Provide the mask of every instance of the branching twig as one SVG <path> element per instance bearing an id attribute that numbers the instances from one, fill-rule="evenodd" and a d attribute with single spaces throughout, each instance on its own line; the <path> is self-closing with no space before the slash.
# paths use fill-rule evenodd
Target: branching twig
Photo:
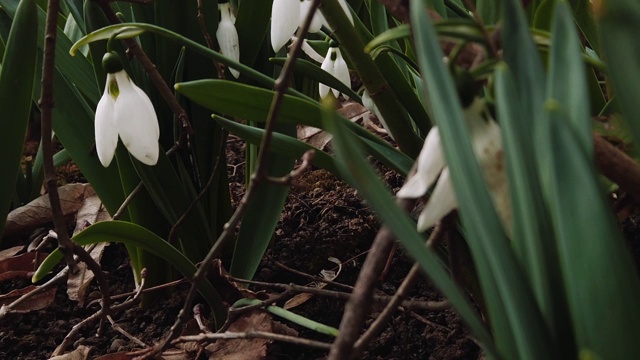
<path id="1" fill-rule="evenodd" d="M 285 63 L 279 78 L 275 82 L 274 89 L 276 93 L 273 100 L 267 120 L 254 175 L 250 185 L 233 215 L 225 225 L 216 242 L 212 247 L 193 277 L 192 285 L 186 297 L 184 305 L 168 335 L 150 351 L 142 356 L 142 358 L 149 358 L 161 352 L 176 336 L 183 323 L 187 320 L 187 314 L 195 297 L 198 284 L 204 279 L 211 263 L 219 254 L 222 249 L 232 237 L 247 208 L 247 204 L 252 200 L 261 181 L 267 178 L 266 169 L 267 152 L 270 147 L 272 135 L 276 124 L 276 119 L 279 112 L 281 103 L 292 75 L 296 59 L 301 47 L 302 42 L 298 40 L 290 50 L 290 55 Z M 308 31 L 314 11 L 310 12 L 298 32 L 298 37 L 302 39 Z M 314 0 L 311 6 L 313 10 L 317 9 L 320 0 Z"/>
<path id="2" fill-rule="evenodd" d="M 205 19 L 203 11 L 203 0 L 197 0 L 197 18 L 204 38 L 208 48 L 214 50 L 214 46 L 212 38 L 208 31 L 206 27 Z M 217 75 L 219 79 L 224 79 L 225 75 L 223 67 L 215 60 L 212 60 L 217 71 Z"/>
<path id="3" fill-rule="evenodd" d="M 245 339 L 262 338 L 294 344 L 328 350 L 332 344 L 296 337 L 280 334 L 261 331 L 250 331 L 248 332 L 236 332 L 214 333 L 208 333 L 196 335 L 180 337 L 174 341 L 174 343 L 183 342 L 201 342 L 210 340 L 229 339 Z"/>
<path id="4" fill-rule="evenodd" d="M 354 345 L 352 357 L 357 357 L 363 352 L 365 347 L 377 336 L 381 333 L 387 323 L 397 308 L 402 305 L 404 300 L 419 278 L 421 269 L 418 263 L 415 263 L 391 300 L 386 306 L 382 313 L 378 316 L 369 328 Z M 427 242 L 427 246 L 431 246 L 439 242 L 450 223 L 447 217 L 438 223 Z"/>
<path id="5" fill-rule="evenodd" d="M 329 359 L 334 360 L 345 360 L 351 357 L 353 346 L 359 336 L 361 327 L 366 317 L 371 305 L 375 285 L 384 267 L 387 258 L 393 246 L 394 238 L 390 229 L 385 224 L 380 230 L 376 236 L 358 277 L 351 297 L 345 306 L 344 315 L 341 322 L 338 336 L 334 342 L 329 355 Z M 404 211 L 410 211 L 414 206 L 416 201 L 412 199 L 398 199 L 397 202 Z"/>
<path id="6" fill-rule="evenodd" d="M 289 293 L 306 293 L 343 300 L 349 300 L 351 293 L 329 290 L 322 288 L 292 284 L 272 283 L 241 279 L 230 277 L 229 281 L 244 283 L 261 287 L 282 290 Z M 441 311 L 450 308 L 448 301 L 429 301 L 407 300 L 402 299 L 396 306 L 401 306 L 408 310 L 416 310 Z M 376 295 L 372 295 L 372 301 L 377 302 L 388 303 L 393 300 L 396 296 Z"/>

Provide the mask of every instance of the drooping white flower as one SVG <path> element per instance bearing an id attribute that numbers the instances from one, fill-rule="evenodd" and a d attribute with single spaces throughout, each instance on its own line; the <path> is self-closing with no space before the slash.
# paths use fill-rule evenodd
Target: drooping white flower
<path id="1" fill-rule="evenodd" d="M 221 15 L 216 33 L 216 37 L 220 46 L 221 53 L 227 57 L 239 63 L 240 54 L 239 53 L 239 45 L 237 29 L 235 27 L 235 17 L 229 2 L 219 4 L 219 8 Z M 239 78 L 239 72 L 233 68 L 229 68 L 230 72 L 235 78 Z"/>
<path id="2" fill-rule="evenodd" d="M 434 126 L 428 134 L 423 147 L 417 160 L 416 172 L 397 193 L 398 198 L 418 198 L 424 196 L 431 185 L 437 180 L 435 187 L 425 207 L 419 217 L 417 227 L 419 231 L 425 231 L 458 206 L 454 190 L 441 146 L 439 130 Z M 508 187 L 508 180 L 506 175 L 500 128 L 487 112 L 485 104 L 483 100 L 476 98 L 473 102 L 464 112 L 469 127 L 472 146 L 498 213 L 509 236 L 511 232 L 511 211 Z"/>
<path id="3" fill-rule="evenodd" d="M 371 97 L 370 96 L 367 90 L 364 90 L 362 97 L 362 103 L 364 107 L 376 116 L 382 125 L 384 129 L 388 131 L 389 137 L 390 135 L 393 140 L 393 135 L 389 131 L 388 127 L 378 108 Z"/>
<path id="4" fill-rule="evenodd" d="M 272 6 L 270 36 L 271 34 L 271 41 L 274 52 L 278 52 L 287 42 L 295 32 L 298 27 L 302 25 L 306 17 L 310 10 L 311 0 L 274 0 Z M 314 33 L 319 31 L 323 25 L 327 26 L 324 16 L 317 10 L 310 25 L 309 32 Z M 347 5 L 346 0 L 338 0 L 343 10 L 353 25 L 354 23 L 353 18 Z"/>
<path id="5" fill-rule="evenodd" d="M 149 97 L 138 87 L 132 81 L 123 68 L 116 52 L 106 53 L 103 59 L 103 66 L 108 73 L 104 93 L 97 106 L 95 116 L 95 132 L 97 153 L 100 161 L 104 167 L 108 167 L 112 161 L 117 145 L 119 136 L 128 151 L 141 162 L 147 165 L 156 165 L 159 154 L 159 128 L 157 116 Z"/>
<path id="6" fill-rule="evenodd" d="M 321 69 L 332 75 L 350 88 L 351 86 L 351 81 L 347 65 L 340 51 L 337 47 L 330 47 L 324 60 L 321 65 Z M 340 91 L 329 87 L 321 82 L 319 85 L 319 94 L 321 98 L 326 98 L 330 89 L 336 98 L 340 95 Z"/>

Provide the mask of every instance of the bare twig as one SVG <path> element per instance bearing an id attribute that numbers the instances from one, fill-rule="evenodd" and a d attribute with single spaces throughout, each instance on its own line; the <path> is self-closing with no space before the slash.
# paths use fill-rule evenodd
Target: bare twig
<path id="1" fill-rule="evenodd" d="M 393 246 L 394 238 L 392 232 L 385 224 L 380 230 L 376 236 L 358 277 L 352 294 L 345 307 L 344 315 L 341 322 L 338 336 L 334 342 L 329 355 L 329 360 L 345 360 L 350 358 L 353 350 L 353 345 L 358 338 L 360 331 L 371 305 L 375 285 L 384 267 L 387 258 Z M 412 199 L 397 199 L 397 202 L 403 210 L 408 211 L 412 209 L 416 201 Z"/>
<path id="2" fill-rule="evenodd" d="M 250 331 L 248 332 L 236 332 L 214 333 L 208 333 L 196 335 L 180 337 L 174 341 L 174 343 L 183 342 L 196 342 L 213 341 L 221 339 L 243 339 L 262 338 L 289 343 L 328 350 L 332 344 L 296 337 L 280 334 L 261 331 Z"/>
<path id="3" fill-rule="evenodd" d="M 302 159 L 302 164 L 297 168 L 293 170 L 288 174 L 282 177 L 268 177 L 267 180 L 273 183 L 283 185 L 290 186 L 293 180 L 298 177 L 311 166 L 314 157 L 315 151 L 313 150 L 308 150 L 303 154 Z"/>
<path id="4" fill-rule="evenodd" d="M 292 284 L 272 283 L 262 282 L 250 280 L 240 279 L 230 277 L 229 280 L 231 281 L 249 284 L 266 288 L 271 288 L 285 291 L 287 293 L 306 293 L 333 298 L 341 300 L 349 300 L 351 293 L 329 290 L 322 288 Z M 448 301 L 432 301 L 404 300 L 404 297 L 398 305 L 408 310 L 416 310 L 441 311 L 450 308 Z M 395 296 L 377 295 L 372 295 L 372 301 L 386 303 L 392 301 Z"/>
<path id="5" fill-rule="evenodd" d="M 381 333 L 384 328 L 395 311 L 402 303 L 419 278 L 421 269 L 418 263 L 415 263 L 391 300 L 386 306 L 382 313 L 378 316 L 369 328 L 354 345 L 352 357 L 357 357 L 363 352 L 365 347 L 377 336 Z M 431 234 L 426 246 L 439 243 L 438 238 L 442 238 L 446 228 L 449 224 L 449 220 L 443 219 L 436 227 Z"/>
<path id="6" fill-rule="evenodd" d="M 142 358 L 149 358 L 161 352 L 176 336 L 183 323 L 187 320 L 187 314 L 195 297 L 198 284 L 204 279 L 212 261 L 217 257 L 222 249 L 232 237 L 246 210 L 248 204 L 255 195 L 260 183 L 266 179 L 267 175 L 265 167 L 267 156 L 281 103 L 291 78 L 296 59 L 302 45 L 302 41 L 297 41 L 290 50 L 290 55 L 285 63 L 282 71 L 274 86 L 275 95 L 269 112 L 254 174 L 249 187 L 229 221 L 224 225 L 223 230 L 198 269 L 194 275 L 191 288 L 186 297 L 184 305 L 168 335 L 150 351 L 142 356 Z M 298 37 L 302 38 L 307 32 L 312 19 L 313 11 L 308 15 L 298 32 Z M 314 0 L 311 5 L 314 10 L 319 6 L 319 0 Z"/>
<path id="7" fill-rule="evenodd" d="M 208 48 L 214 50 L 214 44 L 211 36 L 208 31 L 206 27 L 205 19 L 203 11 L 203 0 L 197 0 L 197 18 L 204 38 Z M 225 75 L 223 67 L 216 61 L 212 59 L 214 65 L 217 71 L 217 75 L 219 79 L 224 79 Z"/>

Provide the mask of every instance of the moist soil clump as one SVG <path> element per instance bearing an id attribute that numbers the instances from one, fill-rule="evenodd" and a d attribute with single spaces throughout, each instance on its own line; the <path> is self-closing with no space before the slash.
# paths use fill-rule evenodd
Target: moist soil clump
<path id="1" fill-rule="evenodd" d="M 353 285 L 379 227 L 376 217 L 353 189 L 322 169 L 309 169 L 294 181 L 272 242 L 254 279 L 268 283 L 309 285 L 312 280 L 298 272 L 316 276 L 323 270 L 336 270 L 336 264 L 328 259 L 336 258 L 342 262 L 342 268 L 335 281 L 347 285 Z M 384 331 L 367 348 L 363 359 L 477 359 L 481 353 L 479 347 L 473 342 L 464 326 L 452 310 L 436 311 L 399 311 L 392 317 Z M 0 323 L 0 359 L 47 359 L 74 326 L 96 312 L 100 307 L 90 300 L 101 298 L 94 283 L 88 292 L 88 305 L 80 307 L 77 302 L 68 299 L 65 281 L 58 284 L 55 301 L 45 309 L 22 314 L 11 314 Z M 136 306 L 114 315 L 114 321 L 131 335 L 149 345 L 159 341 L 168 331 L 182 306 L 188 285 L 183 283 L 173 288 L 168 297 L 153 302 L 145 309 Z M 91 358 L 104 354 L 141 348 L 111 327 L 109 323 L 87 326 L 74 340 L 68 351 L 83 345 L 93 347 Z M 128 293 L 134 289 L 134 283 L 124 247 L 115 243 L 106 248 L 102 263 L 112 294 Z M 345 301 L 317 295 L 291 310 L 305 317 L 339 328 Z M 236 203 L 244 194 L 243 144 L 232 137 L 229 142 L 228 153 L 232 198 Z M 378 295 L 393 295 L 412 266 L 412 261 L 399 249 L 393 259 L 386 279 L 379 282 L 376 291 Z M 297 345 L 277 343 L 269 348 L 268 359 L 325 359 L 328 352 Z M 417 300 L 440 301 L 442 297 L 429 281 L 422 278 L 408 295 Z M 294 329 L 302 337 L 331 343 L 332 338 L 276 318 Z M 0 282 L 0 290 L 3 294 L 30 285 L 27 279 Z M 392 171 L 379 170 L 391 190 L 397 190 L 403 180 Z M 382 310 L 385 305 L 376 303 L 365 325 L 364 331 Z M 328 284 L 328 290 L 349 291 Z M 17 244 L 3 242 L 3 248 Z M 265 290 L 252 285 L 251 290 Z"/>

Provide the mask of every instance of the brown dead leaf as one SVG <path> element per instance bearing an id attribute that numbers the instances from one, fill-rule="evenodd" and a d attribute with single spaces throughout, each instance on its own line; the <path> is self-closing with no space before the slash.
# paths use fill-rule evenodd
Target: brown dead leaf
<path id="1" fill-rule="evenodd" d="M 284 309 L 289 310 L 298 306 L 302 305 L 314 296 L 314 294 L 308 293 L 301 293 L 294 296 L 285 303 L 283 307 Z M 342 269 L 342 265 L 341 261 L 334 257 L 329 257 L 328 260 L 338 265 L 338 269 L 336 273 L 330 270 L 322 270 L 319 275 L 326 280 L 332 281 L 338 276 Z M 311 283 L 311 286 L 314 286 L 320 289 L 324 288 L 328 284 L 324 282 Z"/>
<path id="2" fill-rule="evenodd" d="M 332 139 L 332 134 L 329 133 L 321 129 L 308 126 L 297 126 L 297 135 L 298 139 L 321 150 L 324 150 Z M 339 114 L 353 122 L 355 122 L 369 111 L 357 102 L 349 101 L 344 103 L 343 102 L 343 107 L 337 110 Z"/>
<path id="3" fill-rule="evenodd" d="M 57 356 L 52 357 L 48 360 L 85 360 L 89 358 L 89 355 L 92 350 L 92 348 L 84 345 L 80 345 L 79 347 L 72 352 Z"/>
<path id="4" fill-rule="evenodd" d="M 85 193 L 85 197 L 80 207 L 77 212 L 76 219 L 76 224 L 73 235 L 75 235 L 89 226 L 97 222 L 110 220 L 111 217 L 103 206 L 101 201 L 93 189 L 89 188 Z"/>
<path id="5" fill-rule="evenodd" d="M 113 353 L 100 356 L 94 359 L 97 360 L 132 360 L 135 356 L 136 355 L 132 355 L 128 352 L 116 352 L 118 353 Z"/>
<path id="6" fill-rule="evenodd" d="M 51 222 L 52 218 L 48 195 L 43 195 L 28 204 L 13 210 L 8 214 L 3 236 L 15 234 L 30 229 L 43 226 Z M 80 209 L 85 198 L 95 194 L 89 184 L 80 184 L 75 183 L 62 186 L 58 189 L 63 213 L 65 217 L 73 215 Z"/>
<path id="7" fill-rule="evenodd" d="M 86 263 L 82 262 L 77 264 L 80 271 L 76 274 L 69 273 L 67 283 L 67 293 L 70 300 L 79 301 L 79 306 L 83 307 L 86 294 L 88 288 L 95 275 L 92 271 L 88 269 Z M 99 264 L 105 248 L 109 243 L 100 243 L 95 245 L 89 253 L 89 255 Z"/>
<path id="8" fill-rule="evenodd" d="M 0 281 L 2 281 L 18 277 L 30 277 L 41 262 L 45 259 L 48 254 L 39 252 L 28 252 L 20 255 L 7 258 L 0 260 Z"/>
<path id="9" fill-rule="evenodd" d="M 274 341 L 267 339 L 257 338 L 251 339 L 241 339 L 219 340 L 205 348 L 209 353 L 209 359 L 224 360 L 244 360 L 248 359 L 257 360 L 266 359 L 268 352 L 268 346 Z M 298 335 L 296 331 L 284 325 L 274 321 L 267 312 L 260 310 L 255 310 L 241 316 L 232 323 L 227 330 L 230 332 L 237 332 L 260 331 L 285 334 L 294 336 Z"/>
<path id="10" fill-rule="evenodd" d="M 2 305 L 2 309 L 0 309 L 0 314 L 6 312 L 5 306 L 15 301 L 23 295 L 32 291 L 36 291 L 36 293 L 25 301 L 16 306 L 11 308 L 10 312 L 17 313 L 26 313 L 31 311 L 43 309 L 52 303 L 55 299 L 56 288 L 52 287 L 41 291 L 39 286 L 32 285 L 21 289 L 14 290 L 4 295 L 0 295 L 0 304 Z"/>
<path id="11" fill-rule="evenodd" d="M 17 254 L 22 251 L 25 247 L 25 246 L 20 245 L 22 246 L 17 246 L 0 251 L 0 261 L 1 261 L 7 258 L 15 256 Z"/>

